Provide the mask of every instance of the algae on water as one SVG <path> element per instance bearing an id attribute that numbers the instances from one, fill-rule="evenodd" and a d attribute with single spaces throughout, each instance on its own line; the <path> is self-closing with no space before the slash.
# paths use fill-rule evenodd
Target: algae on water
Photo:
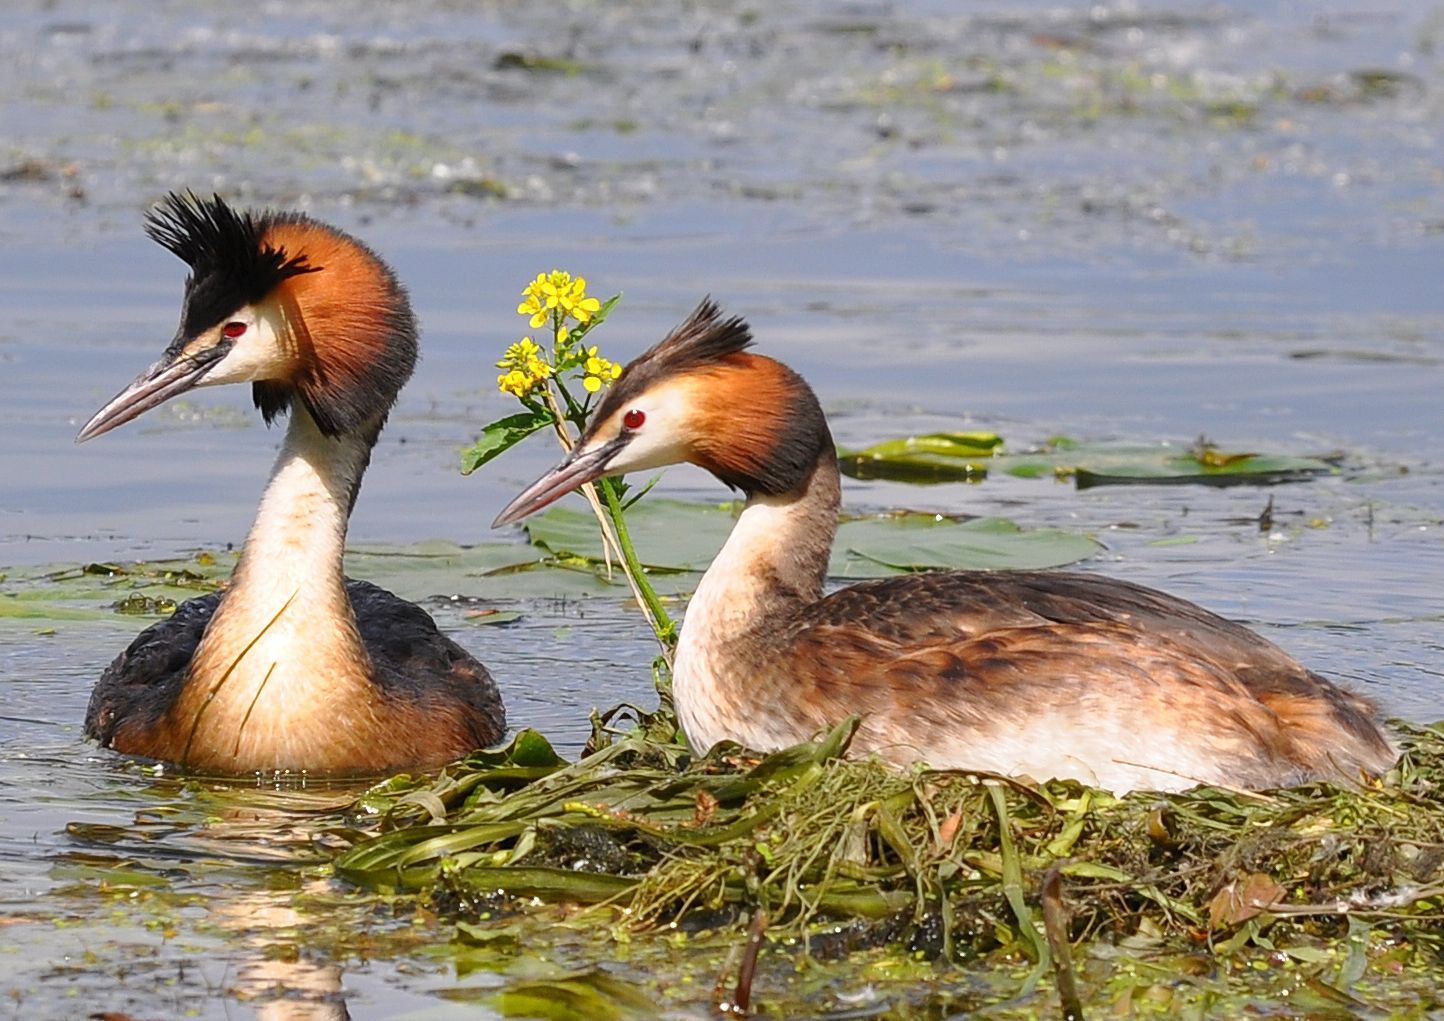
<path id="1" fill-rule="evenodd" d="M 1386 1013 L 1443 996 L 1444 940 L 1439 924 L 1444 895 L 1444 730 L 1410 729 L 1402 761 L 1382 781 L 1351 789 L 1324 784 L 1260 793 L 1203 788 L 1180 794 L 1137 793 L 1120 798 L 1070 782 L 1031 784 L 955 771 L 899 770 L 874 760 L 843 758 L 855 720 L 800 746 L 759 758 L 727 745 L 697 759 L 679 742 L 670 716 L 635 712 L 637 728 L 618 734 L 610 717 L 595 719 L 593 740 L 577 763 L 565 763 L 537 733 L 525 730 L 505 750 L 479 753 L 431 782 L 395 780 L 369 791 L 362 803 L 379 822 L 335 863 L 337 875 L 378 891 L 412 895 L 455 917 L 465 954 L 475 954 L 492 928 L 516 938 L 518 923 L 538 939 L 580 909 L 592 935 L 637 960 L 656 950 L 678 969 L 676 951 L 695 954 L 701 970 L 733 968 L 749 919 L 766 912 L 764 961 L 753 997 L 763 1015 L 825 959 L 853 959 L 881 1004 L 870 1016 L 928 1016 L 936 1006 L 937 976 L 949 976 L 950 1004 L 992 1005 L 991 1016 L 1033 1016 L 1054 998 L 1055 981 L 1076 986 L 1081 1005 L 1156 1012 L 1231 1010 L 1290 996 L 1328 1015 L 1354 1002 Z M 839 1007 L 860 989 L 840 978 L 806 1003 Z M 692 1003 L 713 993 L 683 983 L 663 995 Z M 557 917 L 525 903 L 573 905 Z"/>

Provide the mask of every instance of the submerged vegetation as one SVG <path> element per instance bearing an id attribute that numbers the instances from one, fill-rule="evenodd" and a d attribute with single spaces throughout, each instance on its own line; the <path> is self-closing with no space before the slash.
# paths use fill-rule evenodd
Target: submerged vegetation
<path id="1" fill-rule="evenodd" d="M 898 770 L 877 761 L 843 758 L 855 720 L 802 745 L 758 759 L 726 745 L 699 759 L 688 755 L 668 714 L 634 714 L 636 726 L 618 733 L 614 717 L 598 717 L 583 757 L 567 764 L 533 731 L 522 732 L 506 750 L 477 754 L 433 781 L 394 779 L 369 791 L 357 806 L 375 815 L 370 832 L 337 860 L 336 875 L 383 894 L 413 896 L 455 920 L 457 954 L 535 939 L 600 940 L 635 963 L 658 956 L 658 988 L 669 1002 L 751 1003 L 762 1016 L 796 1016 L 800 990 L 819 1017 L 937 1017 L 941 1002 L 968 1009 L 990 1005 L 989 1016 L 1079 1016 L 1085 1008 L 1169 1016 L 1236 1016 L 1253 1004 L 1287 1016 L 1421 1016 L 1444 998 L 1444 730 L 1409 729 L 1404 758 L 1380 783 L 1352 789 L 1323 784 L 1259 793 L 1204 788 L 1172 795 L 1138 793 L 1121 798 L 1065 781 L 1038 785 L 954 771 Z M 566 974 L 528 988 L 528 1013 L 560 1017 L 645 1015 L 584 975 Z M 852 962 L 844 973 L 825 963 L 845 956 Z"/>

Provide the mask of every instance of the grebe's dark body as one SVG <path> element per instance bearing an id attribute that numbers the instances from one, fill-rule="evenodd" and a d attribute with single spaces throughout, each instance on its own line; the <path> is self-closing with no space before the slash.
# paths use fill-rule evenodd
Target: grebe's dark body
<path id="1" fill-rule="evenodd" d="M 237 213 L 222 201 L 172 195 L 148 218 L 147 233 L 190 265 L 180 329 L 161 359 L 100 410 L 81 431 L 77 440 L 93 438 L 194 387 L 247 381 L 267 422 L 289 414 L 287 435 L 230 585 L 224 593 L 187 601 L 172 617 L 145 630 L 105 671 L 92 696 L 86 719 L 86 734 L 117 750 L 218 772 L 293 771 L 356 773 L 439 765 L 499 739 L 506 729 L 499 693 L 485 667 L 440 633 L 425 611 L 371 584 L 345 579 L 341 567 L 348 519 L 375 442 L 417 356 L 417 330 L 405 291 L 379 257 L 351 236 L 297 213 Z"/>
<path id="2" fill-rule="evenodd" d="M 1179 598 L 1107 577 L 1065 572 L 937 572 L 866 582 L 824 596 L 823 585 L 841 497 L 834 445 L 816 398 L 803 379 L 777 361 L 751 353 L 748 327 L 706 302 L 679 328 L 628 366 L 568 459 L 521 494 L 497 518 L 497 525 L 517 520 L 591 479 L 688 460 L 743 491 L 748 499 L 728 540 L 688 605 L 674 661 L 674 702 L 687 738 L 700 750 L 726 738 L 762 751 L 785 747 L 854 712 L 863 716 L 853 747 L 901 764 L 915 762 L 1037 778 L 1071 777 L 1116 791 L 1181 789 L 1204 782 L 1262 789 L 1320 778 L 1351 780 L 1388 769 L 1396 755 L 1371 703 L 1328 682 L 1255 633 Z"/>

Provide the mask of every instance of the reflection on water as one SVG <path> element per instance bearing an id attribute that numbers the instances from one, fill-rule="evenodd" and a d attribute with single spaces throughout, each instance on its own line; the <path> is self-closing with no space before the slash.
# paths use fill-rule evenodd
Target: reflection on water
<path id="1" fill-rule="evenodd" d="M 342 970 L 337 964 L 307 960 L 304 940 L 297 938 L 310 921 L 275 893 L 255 892 L 215 905 L 209 921 L 240 935 L 236 951 L 241 955 L 231 995 L 255 1005 L 257 1021 L 350 1021 L 341 982 Z"/>
<path id="2" fill-rule="evenodd" d="M 171 556 L 241 541 L 278 443 L 238 392 L 205 392 L 80 449 L 70 443 L 80 420 L 157 356 L 174 329 L 182 267 L 139 233 L 142 207 L 171 186 L 308 209 L 373 242 L 409 285 L 424 329 L 423 361 L 381 440 L 352 524 L 355 546 L 482 541 L 495 510 L 556 458 L 544 441 L 525 445 L 470 479 L 456 473 L 456 454 L 480 424 L 511 410 L 491 386 L 497 352 L 520 335 L 517 292 L 538 270 L 563 265 L 626 297 L 603 341 L 618 358 L 640 351 L 709 291 L 814 384 L 843 444 L 954 427 L 997 430 L 1014 449 L 1059 433 L 1094 440 L 1189 443 L 1202 432 L 1229 448 L 1351 455 L 1348 476 L 1274 489 L 1275 527 L 1254 525 L 1268 493 L 1247 489 L 1095 489 L 1001 476 L 972 487 L 848 482 L 849 507 L 909 506 L 1088 531 L 1108 546 L 1087 568 L 1158 586 L 1248 622 L 1309 662 L 1417 720 L 1440 717 L 1444 485 L 1436 444 L 1444 346 L 1439 286 L 1444 78 L 1437 16 L 1403 3 L 1348 16 L 1284 4 L 1135 6 L 1017 2 L 1003 14 L 928 0 L 839 7 L 810 0 L 769 4 L 333 4 L 319 0 L 249 6 L 38 1 L 13 5 L 0 31 L 0 88 L 8 98 L 0 189 L 0 567 Z M 79 731 L 90 684 L 143 622 L 110 613 L 95 621 L 27 619 L 0 601 L 0 980 L 12 1016 L 335 1016 L 378 1017 L 439 1002 L 413 942 L 385 951 L 333 937 L 329 926 L 366 924 L 344 906 L 298 907 L 345 896 L 290 862 L 310 805 L 240 798 L 152 777 L 83 743 Z M 622 602 L 405 588 L 499 677 L 514 725 L 535 725 L 574 750 L 591 706 L 650 698 L 650 641 Z M 453 594 L 524 613 L 515 625 L 478 627 Z M 670 495 L 720 499 L 715 481 L 682 469 L 661 484 Z M 282 814 L 262 820 L 227 815 L 238 800 Z"/>

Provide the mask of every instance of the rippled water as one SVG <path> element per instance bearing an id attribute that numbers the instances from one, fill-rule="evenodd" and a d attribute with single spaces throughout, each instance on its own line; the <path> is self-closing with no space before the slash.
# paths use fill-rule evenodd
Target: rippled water
<path id="1" fill-rule="evenodd" d="M 303 0 L 281 4 L 13 4 L 0 36 L 0 568 L 174 555 L 241 541 L 276 446 L 238 389 L 201 393 L 79 449 L 70 443 L 79 422 L 155 357 L 173 332 L 182 268 L 138 230 L 144 207 L 171 186 L 219 190 L 239 201 L 301 207 L 365 236 L 409 284 L 424 328 L 424 361 L 384 434 L 353 521 L 354 545 L 484 541 L 494 511 L 555 457 L 537 440 L 469 479 L 456 474 L 456 450 L 508 407 L 490 384 L 495 353 L 519 335 L 515 295 L 535 271 L 561 264 L 626 297 L 603 342 L 623 358 L 652 342 L 707 292 L 751 320 L 762 349 L 785 358 L 813 382 L 843 443 L 861 444 L 910 429 L 992 428 L 1017 447 L 1054 435 L 1186 444 L 1203 432 L 1227 448 L 1350 455 L 1344 477 L 1275 488 L 1094 488 L 998 477 L 976 486 L 849 483 L 850 507 L 918 506 L 1092 532 L 1109 547 L 1089 568 L 1157 585 L 1240 619 L 1409 719 L 1444 717 L 1444 488 L 1437 442 L 1444 358 L 1443 8 L 1401 4 L 1096 6 L 1012 3 L 961 16 L 948 3 L 484 4 L 333 5 Z M 258 962 L 327 921 L 315 911 L 289 918 L 293 893 L 254 860 L 255 834 L 216 843 L 189 827 L 154 845 L 128 836 L 112 852 L 158 876 L 172 909 L 108 897 L 84 868 L 94 843 L 65 833 L 68 823 L 129 824 L 188 798 L 83 744 L 78 731 L 91 681 L 138 626 L 120 615 L 99 625 L 0 619 L 0 989 L 0 1016 L 67 1017 L 122 1007 L 140 1016 L 286 1016 Z M 518 600 L 522 622 L 486 630 L 442 598 L 429 605 L 501 678 L 513 719 L 576 746 L 591 706 L 647 697 L 650 643 L 616 600 Z M 454 979 L 417 956 L 374 960 L 351 944 L 317 941 L 300 955 L 313 1001 L 348 1001 L 354 1017 L 382 1017 L 429 1004 Z M 721 489 L 697 471 L 673 470 L 663 486 L 676 495 L 715 498 Z M 1277 525 L 1262 534 L 1254 522 L 1271 494 Z"/>

